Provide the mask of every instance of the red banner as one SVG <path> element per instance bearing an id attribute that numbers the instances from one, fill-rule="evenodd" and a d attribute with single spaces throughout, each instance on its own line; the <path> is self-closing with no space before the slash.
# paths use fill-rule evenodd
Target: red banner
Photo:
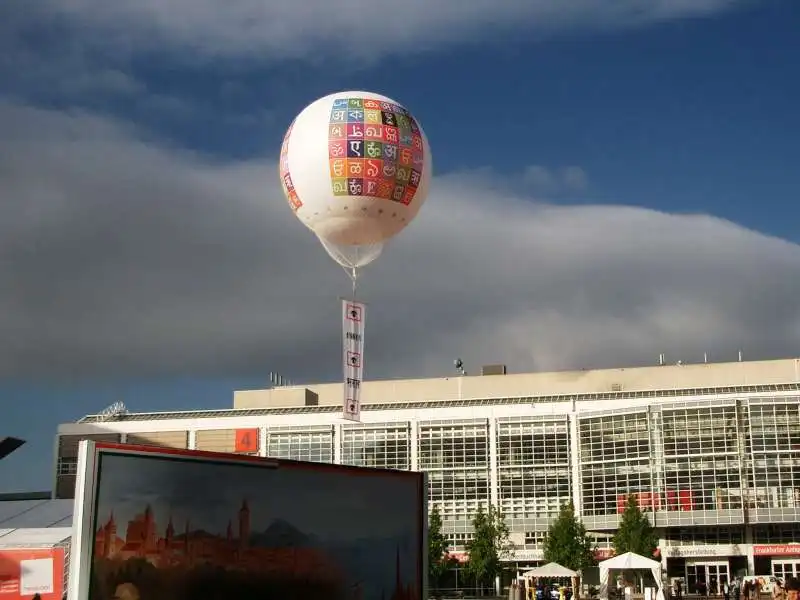
<path id="1" fill-rule="evenodd" d="M 42 600 L 61 600 L 64 586 L 64 553 L 62 548 L 51 548 L 47 549 L 0 549 L 0 600 L 28 600 L 38 593 Z"/>
<path id="2" fill-rule="evenodd" d="M 771 545 L 753 545 L 753 552 L 754 556 L 800 556 L 800 544 L 775 544 Z"/>

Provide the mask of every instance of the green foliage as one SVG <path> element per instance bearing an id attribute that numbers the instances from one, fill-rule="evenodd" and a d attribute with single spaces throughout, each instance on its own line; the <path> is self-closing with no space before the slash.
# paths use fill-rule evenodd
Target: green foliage
<path id="1" fill-rule="evenodd" d="M 436 588 L 442 576 L 447 570 L 449 564 L 448 543 L 442 532 L 442 518 L 438 508 L 435 504 L 429 514 L 428 533 L 428 545 L 429 583 L 431 587 Z"/>
<path id="2" fill-rule="evenodd" d="M 557 518 L 550 525 L 544 541 L 544 558 L 546 562 L 554 562 L 568 568 L 579 572 L 586 568 L 596 564 L 594 553 L 594 544 L 589 537 L 583 524 L 576 516 L 572 502 L 563 505 Z"/>
<path id="3" fill-rule="evenodd" d="M 658 538 L 648 518 L 641 510 L 635 496 L 631 494 L 628 498 L 626 506 L 622 515 L 619 527 L 612 541 L 614 549 L 617 555 L 632 552 L 651 559 L 658 545 Z"/>
<path id="4" fill-rule="evenodd" d="M 508 527 L 502 514 L 497 508 L 490 504 L 486 510 L 482 503 L 473 518 L 474 538 L 467 543 L 468 561 L 465 567 L 466 573 L 479 585 L 490 585 L 493 579 L 502 573 L 503 569 L 502 561 L 511 558 L 514 547 L 509 538 L 510 534 Z"/>

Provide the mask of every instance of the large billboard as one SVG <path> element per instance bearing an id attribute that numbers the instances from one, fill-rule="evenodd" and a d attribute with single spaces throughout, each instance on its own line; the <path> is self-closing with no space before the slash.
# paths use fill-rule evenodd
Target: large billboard
<path id="1" fill-rule="evenodd" d="M 426 596 L 426 499 L 424 474 L 270 459 L 216 453 L 82 442 L 79 460 L 69 592 L 70 600 L 179 600 L 249 598 L 284 600 L 323 598 L 327 600 L 423 600 Z"/>

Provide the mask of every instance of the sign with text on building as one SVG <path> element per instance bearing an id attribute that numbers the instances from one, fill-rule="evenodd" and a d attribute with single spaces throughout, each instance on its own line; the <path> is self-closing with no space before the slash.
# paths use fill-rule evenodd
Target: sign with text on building
<path id="1" fill-rule="evenodd" d="M 754 556 L 800 556 L 800 544 L 796 543 L 791 544 L 781 544 L 759 545 L 753 545 L 753 552 Z"/>
<path id="2" fill-rule="evenodd" d="M 239 429 L 235 430 L 235 438 L 234 449 L 236 453 L 256 453 L 259 449 L 259 430 L 256 428 L 250 428 L 246 429 Z"/>
<path id="3" fill-rule="evenodd" d="M 680 557 L 691 558 L 714 557 L 737 556 L 746 556 L 748 547 L 737 544 L 699 544 L 697 545 L 689 545 L 667 546 L 664 550 L 664 555 L 668 558 L 676 558 Z"/>
<path id="4" fill-rule="evenodd" d="M 343 348 L 343 374 L 344 378 L 343 411 L 343 418 L 350 421 L 360 421 L 360 396 L 363 379 L 364 359 L 364 329 L 366 313 L 366 307 L 364 303 L 352 300 L 342 299 Z"/>

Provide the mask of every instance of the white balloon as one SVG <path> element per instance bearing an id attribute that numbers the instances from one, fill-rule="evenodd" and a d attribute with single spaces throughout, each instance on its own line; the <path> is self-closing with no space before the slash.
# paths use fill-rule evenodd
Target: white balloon
<path id="1" fill-rule="evenodd" d="M 326 251 L 330 257 L 349 272 L 359 269 L 371 263 L 379 257 L 384 247 L 383 243 L 370 244 L 364 245 L 340 245 L 334 244 L 322 238 L 318 238 Z"/>
<path id="2" fill-rule="evenodd" d="M 420 125 L 404 107 L 388 97 L 364 91 L 350 91 L 330 95 L 313 102 L 298 115 L 286 133 L 281 151 L 280 172 L 284 192 L 298 219 L 317 235 L 330 255 L 340 263 L 347 263 L 348 268 L 362 266 L 378 257 L 375 248 L 399 233 L 415 218 L 427 197 L 432 171 L 431 154 L 427 139 Z"/>

